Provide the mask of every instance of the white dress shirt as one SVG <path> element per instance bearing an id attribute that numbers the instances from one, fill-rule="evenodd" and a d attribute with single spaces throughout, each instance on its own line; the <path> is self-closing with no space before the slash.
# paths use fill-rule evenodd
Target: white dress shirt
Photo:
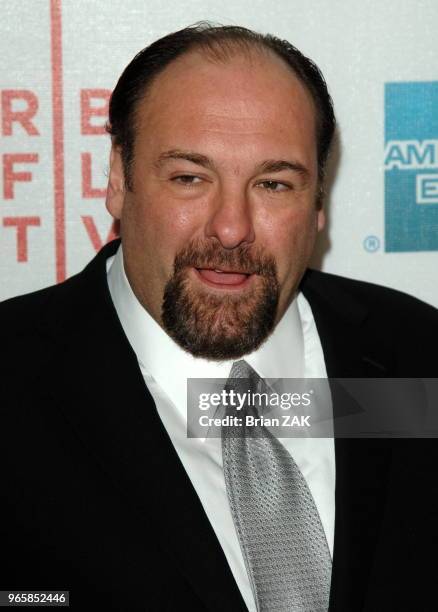
<path id="1" fill-rule="evenodd" d="M 221 441 L 217 438 L 188 438 L 186 433 L 187 421 L 187 378 L 228 378 L 233 361 L 211 361 L 193 356 L 181 349 L 139 303 L 131 288 L 124 271 L 122 246 L 115 255 L 107 261 L 109 290 L 122 326 L 136 355 L 147 386 L 155 402 L 157 410 L 220 543 L 244 600 L 250 612 L 257 612 L 254 599 L 228 502 L 222 466 Z M 258 349 L 244 358 L 262 378 L 326 378 L 327 374 L 321 345 L 310 305 L 300 292 L 291 304 L 267 341 Z M 282 438 L 281 442 L 292 455 L 308 484 L 319 512 L 331 554 L 333 553 L 335 500 L 335 466 L 334 443 L 332 438 L 310 438 Z"/>

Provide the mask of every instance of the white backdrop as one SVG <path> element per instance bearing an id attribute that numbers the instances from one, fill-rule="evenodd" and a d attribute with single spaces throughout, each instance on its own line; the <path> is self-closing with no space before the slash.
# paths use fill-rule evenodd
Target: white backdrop
<path id="1" fill-rule="evenodd" d="M 1 68 L 0 137 L 2 168 L 0 174 L 1 209 L 0 214 L 0 300 L 57 282 L 81 269 L 111 234 L 111 221 L 103 206 L 109 142 L 103 131 L 108 95 L 120 73 L 136 52 L 160 36 L 199 20 L 242 25 L 286 38 L 318 63 L 328 81 L 339 124 L 339 142 L 335 152 L 328 203 L 329 221 L 327 232 L 321 238 L 313 264 L 326 271 L 396 287 L 438 306 L 438 288 L 435 271 L 438 261 L 438 193 L 435 175 L 438 170 L 438 151 L 430 150 L 425 169 L 431 179 L 425 205 L 413 204 L 413 213 L 423 215 L 416 245 L 390 252 L 386 251 L 385 227 L 385 83 L 438 82 L 438 2 L 434 0 L 381 1 L 377 0 L 278 0 L 269 4 L 264 0 L 206 0 L 183 3 L 172 0 L 129 0 L 116 4 L 101 0 L 25 0 L 21 3 L 3 0 L 0 45 Z M 438 143 L 438 134 L 431 129 L 426 138 Z M 409 236 L 408 219 L 401 230 Z M 438 106 L 427 110 L 437 118 Z M 418 138 L 410 133 L 403 138 Z"/>

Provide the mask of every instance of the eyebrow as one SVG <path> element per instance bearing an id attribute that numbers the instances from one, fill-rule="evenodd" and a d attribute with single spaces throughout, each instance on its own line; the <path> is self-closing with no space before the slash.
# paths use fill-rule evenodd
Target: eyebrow
<path id="1" fill-rule="evenodd" d="M 214 162 L 208 157 L 202 154 L 190 151 L 186 151 L 178 149 L 172 149 L 161 154 L 153 165 L 159 167 L 169 160 L 176 160 L 180 159 L 189 161 L 196 164 L 209 169 L 214 170 L 215 166 Z M 279 160 L 270 159 L 263 162 L 256 167 L 257 173 L 262 173 L 266 172 L 273 173 L 280 172 L 284 170 L 289 170 L 303 175 L 309 177 L 309 171 L 304 165 L 297 161 Z"/>
<path id="2" fill-rule="evenodd" d="M 301 163 L 296 161 L 278 160 L 267 160 L 258 166 L 258 171 L 261 173 L 265 172 L 272 173 L 279 172 L 285 170 L 289 170 L 308 176 L 309 172 L 307 168 Z"/>
<path id="3" fill-rule="evenodd" d="M 211 159 L 204 155 L 190 151 L 186 151 L 178 149 L 174 149 L 165 152 L 160 155 L 154 164 L 155 166 L 159 167 L 169 160 L 176 160 L 180 159 L 189 161 L 196 164 L 210 169 L 214 169 L 214 164 Z"/>

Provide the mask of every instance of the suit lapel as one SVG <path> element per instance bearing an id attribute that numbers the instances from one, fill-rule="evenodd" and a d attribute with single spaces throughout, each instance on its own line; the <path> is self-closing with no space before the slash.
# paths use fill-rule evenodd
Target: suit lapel
<path id="1" fill-rule="evenodd" d="M 144 382 L 135 356 L 122 330 L 111 300 L 107 286 L 105 265 L 106 259 L 116 248 L 109 244 L 87 268 L 84 272 L 63 285 L 60 289 L 65 304 L 56 303 L 56 312 L 64 311 L 64 318 L 54 321 L 48 308 L 48 319 L 43 334 L 49 334 L 56 345 L 52 367 L 56 373 L 53 394 L 70 423 L 122 495 L 135 506 L 150 530 L 160 532 L 159 540 L 163 549 L 179 567 L 181 572 L 208 609 L 219 612 L 224 609 L 245 610 L 245 606 L 222 550 L 194 489 L 159 417 L 153 400 Z"/>
<path id="2" fill-rule="evenodd" d="M 335 438 L 336 483 L 335 502 L 336 511 L 333 567 L 330 610 L 359 610 L 363 608 L 385 509 L 388 477 L 391 456 L 389 440 L 365 439 Z M 375 337 L 370 337 L 366 325 L 368 313 L 365 308 L 339 287 L 333 288 L 334 283 L 329 281 L 326 276 L 316 272 L 308 272 L 303 280 L 302 289 L 311 306 L 322 345 L 329 378 L 357 378 L 380 377 L 385 374 L 385 355 L 376 355 L 375 348 L 381 344 Z M 341 389 L 337 384 L 331 384 L 336 433 L 336 417 L 341 416 L 339 406 L 345 407 L 345 398 L 340 397 Z"/>

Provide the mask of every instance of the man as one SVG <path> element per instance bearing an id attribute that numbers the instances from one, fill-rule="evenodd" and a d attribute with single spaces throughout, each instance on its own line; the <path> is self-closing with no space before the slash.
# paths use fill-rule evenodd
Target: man
<path id="1" fill-rule="evenodd" d="M 71 606 L 79 610 L 386 610 L 432 609 L 435 563 L 427 560 L 436 540 L 435 442 L 431 440 L 292 439 L 250 444 L 256 465 L 244 483 L 237 481 L 245 469 L 236 456 L 247 451 L 226 439 L 187 439 L 185 403 L 187 378 L 272 377 L 435 377 L 436 310 L 396 291 L 306 270 L 318 231 L 325 225 L 322 204 L 324 170 L 335 124 L 330 98 L 319 70 L 290 44 L 240 28 L 200 25 L 166 36 L 138 54 L 122 75 L 111 99 L 109 127 L 113 142 L 106 207 L 121 226 L 121 240 L 104 248 L 85 271 L 61 285 L 4 303 L 1 308 L 3 356 L 2 453 L 3 479 L 2 589 L 70 590 Z M 268 509 L 260 522 L 258 510 Z"/>

